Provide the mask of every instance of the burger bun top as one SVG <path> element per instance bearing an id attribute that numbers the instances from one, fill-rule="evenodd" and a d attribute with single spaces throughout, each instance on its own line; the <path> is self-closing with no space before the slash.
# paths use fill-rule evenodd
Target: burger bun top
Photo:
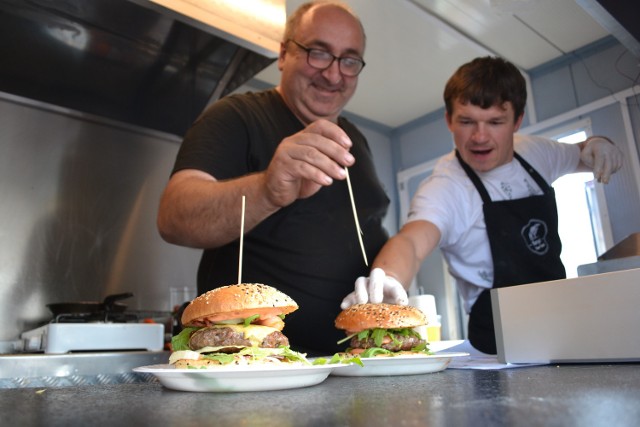
<path id="1" fill-rule="evenodd" d="M 255 283 L 245 283 L 225 286 L 211 290 L 197 297 L 184 309 L 181 319 L 183 326 L 206 326 L 230 320 L 243 319 L 256 315 L 263 319 L 288 314 L 298 309 L 298 305 L 292 298 L 273 287 L 267 285 Z"/>
<path id="2" fill-rule="evenodd" d="M 413 328 L 419 326 L 426 325 L 428 322 L 424 313 L 417 308 L 412 306 L 389 304 L 385 303 L 375 304 L 368 303 L 353 305 L 341 312 L 335 320 L 335 327 L 350 332 L 359 332 L 368 329 L 380 328 L 387 329 L 394 329 Z"/>

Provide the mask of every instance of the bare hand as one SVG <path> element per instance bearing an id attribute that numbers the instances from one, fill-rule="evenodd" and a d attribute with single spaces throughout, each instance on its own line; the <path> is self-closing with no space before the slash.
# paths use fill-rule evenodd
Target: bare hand
<path id="1" fill-rule="evenodd" d="M 286 206 L 298 199 L 308 197 L 316 193 L 323 186 L 331 185 L 334 179 L 341 180 L 345 178 L 344 167 L 352 165 L 355 160 L 349 152 L 352 142 L 344 131 L 334 123 L 324 120 L 319 120 L 309 125 L 302 131 L 284 139 L 278 147 L 265 173 L 268 196 L 272 203 L 279 207 Z"/>

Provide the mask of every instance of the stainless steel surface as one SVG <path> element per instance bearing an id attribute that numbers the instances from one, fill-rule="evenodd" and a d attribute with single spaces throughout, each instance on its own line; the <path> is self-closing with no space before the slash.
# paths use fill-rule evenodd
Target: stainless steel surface
<path id="1" fill-rule="evenodd" d="M 85 323 L 50 323 L 20 335 L 24 343 L 24 350 L 33 352 L 42 351 L 46 354 L 64 354 L 72 352 L 89 351 L 125 351 L 130 350 L 161 351 L 164 347 L 165 340 L 164 325 L 147 323 L 118 323 L 89 322 Z"/>
<path id="2" fill-rule="evenodd" d="M 0 356 L 0 388 L 47 387 L 59 387 L 77 385 L 127 383 L 149 381 L 147 377 L 142 377 L 132 372 L 133 368 L 147 365 L 168 363 L 169 352 L 114 352 L 110 353 L 85 353 L 62 355 L 6 355 Z"/>
<path id="3" fill-rule="evenodd" d="M 170 287 L 194 287 L 198 251 L 168 245 L 160 239 L 155 226 L 157 204 L 172 167 L 182 134 L 208 103 L 242 85 L 275 59 L 252 49 L 252 43 L 229 38 L 209 26 L 187 21 L 145 0 L 0 0 L 0 56 L 4 59 L 0 71 L 0 248 L 0 353 L 13 350 L 20 333 L 38 327 L 53 318 L 45 306 L 52 303 L 101 300 L 110 293 L 133 292 L 134 298 L 126 303 L 129 309 L 169 311 Z"/>
<path id="4" fill-rule="evenodd" d="M 155 223 L 159 198 L 168 178 L 181 138 L 168 134 L 132 126 L 4 94 L 0 95 L 0 244 L 0 341 L 10 341 L 0 348 L 9 351 L 21 332 L 33 329 L 53 318 L 46 304 L 67 301 L 101 301 L 108 295 L 130 292 L 135 295 L 126 301 L 128 311 L 170 311 L 170 287 L 194 287 L 199 251 L 167 244 L 159 237 Z"/>
<path id="5" fill-rule="evenodd" d="M 5 36 L 0 37 L 0 57 L 4 58 L 0 72 L 0 90 L 9 93 L 149 128 L 182 135 L 215 94 L 219 97 L 231 92 L 274 61 L 275 56 L 267 57 L 237 44 L 207 30 L 206 25 L 198 28 L 159 10 L 141 5 L 151 3 L 139 0 L 137 4 L 126 0 L 0 0 L 0 26 Z M 237 67 L 229 75 L 230 67 Z"/>

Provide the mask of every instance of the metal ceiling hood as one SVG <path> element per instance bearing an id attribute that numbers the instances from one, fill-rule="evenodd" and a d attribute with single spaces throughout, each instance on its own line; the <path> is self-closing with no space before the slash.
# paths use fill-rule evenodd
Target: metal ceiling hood
<path id="1" fill-rule="evenodd" d="M 193 121 L 209 103 L 231 92 L 275 61 L 286 17 L 285 0 L 99 0 L 0 0 L 0 55 L 2 62 L 0 69 L 0 91 L 59 106 L 177 135 L 183 135 Z"/>

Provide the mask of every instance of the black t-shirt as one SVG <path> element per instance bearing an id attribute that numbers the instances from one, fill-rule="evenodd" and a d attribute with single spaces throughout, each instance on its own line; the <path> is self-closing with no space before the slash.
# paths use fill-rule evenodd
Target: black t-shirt
<path id="1" fill-rule="evenodd" d="M 301 306 L 298 310 L 286 316 L 284 332 L 290 340 L 292 349 L 307 352 L 311 355 L 330 354 L 344 349 L 348 344 L 336 345 L 337 341 L 345 337 L 344 332 L 335 329 L 334 321 L 340 310 L 340 301 L 353 290 L 355 278 L 368 274 L 369 269 L 364 263 L 359 244 L 346 181 L 336 181 L 307 199 L 301 199 L 273 214 L 244 236 L 242 281 L 263 283 L 277 288 L 294 299 Z M 219 180 L 232 178 L 266 169 L 278 144 L 286 137 L 303 130 L 303 125 L 287 107 L 278 92 L 272 89 L 264 92 L 227 96 L 209 107 L 188 132 L 178 154 L 174 170 L 191 169 L 203 170 Z M 353 145 L 351 152 L 356 160 L 349 172 L 368 260 L 372 261 L 388 237 L 382 225 L 389 201 L 375 172 L 370 150 L 364 136 L 346 119 L 340 117 L 338 125 L 351 137 Z M 200 294 L 216 287 L 237 283 L 239 255 L 239 239 L 222 247 L 204 250 L 198 270 L 198 290 Z M 246 209 L 251 210 L 251 200 L 246 199 Z"/>

